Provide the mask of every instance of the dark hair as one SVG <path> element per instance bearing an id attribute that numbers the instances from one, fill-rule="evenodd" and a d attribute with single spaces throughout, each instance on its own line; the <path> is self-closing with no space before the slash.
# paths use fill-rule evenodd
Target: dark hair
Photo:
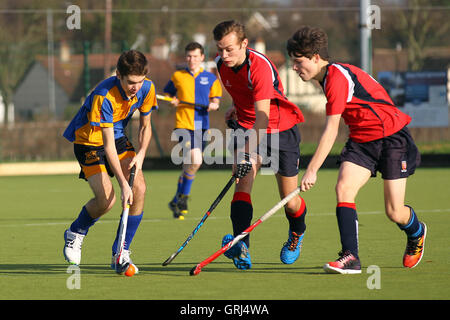
<path id="1" fill-rule="evenodd" d="M 234 20 L 228 20 L 230 21 L 225 21 L 220 23 L 215 27 L 213 31 L 214 39 L 216 41 L 220 41 L 222 38 L 230 33 L 235 32 L 237 37 L 240 43 L 241 42 L 247 38 L 245 31 L 245 26 L 239 22 L 238 22 Z"/>
<path id="2" fill-rule="evenodd" d="M 296 31 L 293 35 L 287 42 L 287 49 L 289 56 L 293 57 L 297 57 L 304 56 L 310 58 L 315 54 L 319 54 L 322 59 L 327 60 L 330 58 L 328 52 L 328 38 L 326 33 L 322 29 L 315 27 L 303 26 Z"/>
<path id="3" fill-rule="evenodd" d="M 148 63 L 146 58 L 144 54 L 138 51 L 134 50 L 130 50 L 122 53 L 118 60 L 117 65 L 117 69 L 120 75 L 120 76 L 137 75 L 147 75 L 148 71 Z"/>
<path id="4" fill-rule="evenodd" d="M 199 49 L 202 55 L 204 54 L 204 49 L 203 47 L 200 43 L 196 42 L 192 42 L 188 44 L 187 44 L 185 48 L 185 53 L 190 52 L 188 51 L 193 51 L 197 49 Z"/>

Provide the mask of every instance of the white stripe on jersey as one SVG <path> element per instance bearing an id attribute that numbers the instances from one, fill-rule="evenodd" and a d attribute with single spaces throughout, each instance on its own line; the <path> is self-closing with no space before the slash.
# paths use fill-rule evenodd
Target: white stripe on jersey
<path id="1" fill-rule="evenodd" d="M 268 64 L 271 71 L 272 77 L 272 83 L 276 82 L 275 81 L 275 76 L 272 65 L 268 59 L 263 55 L 258 52 L 251 49 L 250 50 L 249 48 L 250 52 L 252 52 L 256 55 L 261 58 Z M 250 77 L 250 73 L 249 76 L 249 81 L 251 84 Z"/>
<path id="2" fill-rule="evenodd" d="M 347 80 L 348 82 L 348 89 L 347 102 L 350 102 L 352 99 L 354 93 L 354 89 L 355 85 L 352 79 L 347 70 L 340 65 L 336 64 L 331 64 L 334 66 L 342 73 Z M 324 88 L 326 85 L 326 83 L 324 83 Z"/>

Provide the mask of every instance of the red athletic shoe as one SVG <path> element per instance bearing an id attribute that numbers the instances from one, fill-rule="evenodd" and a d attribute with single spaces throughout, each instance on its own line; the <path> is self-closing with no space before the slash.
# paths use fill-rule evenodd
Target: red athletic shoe
<path id="1" fill-rule="evenodd" d="M 423 256 L 424 250 L 425 241 L 427 230 L 425 223 L 420 222 L 424 230 L 424 232 L 422 236 L 418 238 L 414 239 L 408 239 L 407 244 L 403 258 L 403 266 L 409 268 L 414 268 L 421 260 Z"/>
<path id="2" fill-rule="evenodd" d="M 361 274 L 361 267 L 359 259 L 352 254 L 348 251 L 345 252 L 339 252 L 339 257 L 336 261 L 327 263 L 324 267 L 325 272 L 329 273 L 348 274 Z"/>

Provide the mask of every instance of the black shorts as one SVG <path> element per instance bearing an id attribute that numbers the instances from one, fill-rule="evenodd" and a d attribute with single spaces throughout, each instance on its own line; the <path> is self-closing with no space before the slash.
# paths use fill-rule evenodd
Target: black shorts
<path id="1" fill-rule="evenodd" d="M 295 125 L 287 130 L 278 133 L 268 134 L 264 136 L 258 147 L 257 152 L 262 158 L 262 167 L 269 167 L 276 173 L 286 177 L 290 177 L 298 175 L 299 170 L 300 150 L 300 146 L 301 136 L 297 125 Z M 238 148 L 241 143 L 239 143 L 235 133 L 229 146 L 229 150 L 233 152 Z M 244 132 L 248 130 L 247 129 L 240 127 Z"/>
<path id="2" fill-rule="evenodd" d="M 86 180 L 93 175 L 102 172 L 107 172 L 112 178 L 114 175 L 107 160 L 105 151 L 103 146 L 94 146 L 74 144 L 74 153 L 80 165 L 81 169 L 79 176 L 80 179 Z M 136 155 L 134 147 L 132 145 L 125 136 L 115 140 L 116 147 L 119 159 L 122 160 Z"/>
<path id="3" fill-rule="evenodd" d="M 413 174 L 420 163 L 420 154 L 407 127 L 404 128 L 388 137 L 364 143 L 357 143 L 349 139 L 341 153 L 338 163 L 349 161 L 370 170 L 373 178 L 378 170 L 381 174 L 383 179 L 390 180 L 405 178 Z"/>

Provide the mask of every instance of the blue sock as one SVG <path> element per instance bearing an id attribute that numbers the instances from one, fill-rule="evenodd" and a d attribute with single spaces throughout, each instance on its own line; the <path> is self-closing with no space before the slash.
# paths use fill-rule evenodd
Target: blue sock
<path id="1" fill-rule="evenodd" d="M 409 221 L 406 225 L 402 225 L 398 224 L 399 228 L 405 232 L 408 238 L 412 239 L 417 238 L 423 235 L 424 231 L 422 225 L 419 221 L 412 207 L 406 206 L 406 207 L 410 208 L 411 215 Z"/>
<path id="2" fill-rule="evenodd" d="M 124 248 L 125 250 L 129 250 L 129 248 L 141 221 L 143 216 L 143 212 L 139 215 L 134 216 L 130 215 L 128 216 L 126 233 L 125 238 L 125 244 Z M 116 233 L 116 237 L 113 244 L 112 248 L 113 256 L 114 254 L 115 256 L 117 247 L 118 241 L 119 236 L 120 224 L 119 225 Z"/>
<path id="3" fill-rule="evenodd" d="M 358 259 L 358 220 L 355 203 L 338 202 L 336 209 L 336 213 L 340 235 L 341 240 L 342 250 L 344 252 L 348 250 Z"/>
<path id="4" fill-rule="evenodd" d="M 183 182 L 185 180 L 184 175 L 184 173 L 182 173 L 179 178 L 178 181 L 177 186 L 177 190 L 175 195 L 173 199 L 172 198 L 172 202 L 177 203 L 179 193 L 180 194 L 181 194 Z"/>
<path id="5" fill-rule="evenodd" d="M 95 222 L 99 219 L 93 219 L 89 214 L 87 211 L 85 206 L 84 205 L 77 219 L 71 224 L 70 229 L 73 232 L 79 233 L 85 235 L 87 234 L 90 227 L 95 224 Z"/>
<path id="6" fill-rule="evenodd" d="M 184 195 L 189 195 L 190 193 L 193 181 L 194 181 L 195 175 L 191 175 L 185 172 L 182 174 L 184 175 L 183 182 L 181 186 L 181 191 L 180 193 Z"/>

